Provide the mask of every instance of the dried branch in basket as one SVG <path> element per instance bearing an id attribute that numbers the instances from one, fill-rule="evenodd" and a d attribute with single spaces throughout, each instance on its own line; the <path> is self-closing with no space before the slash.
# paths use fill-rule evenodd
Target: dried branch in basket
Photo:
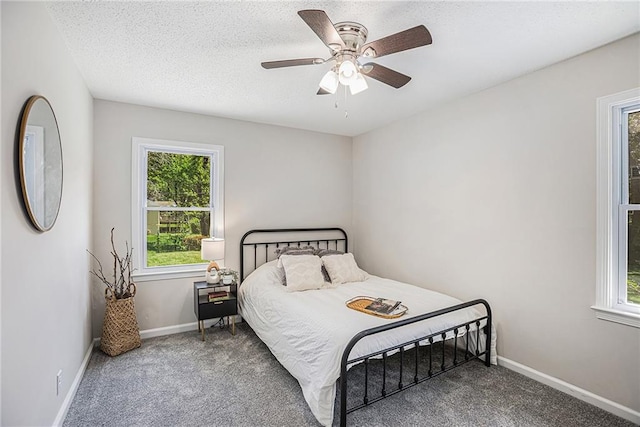
<path id="1" fill-rule="evenodd" d="M 111 230 L 111 242 L 112 250 L 110 252 L 114 259 L 113 264 L 113 280 L 107 279 L 103 271 L 103 267 L 99 260 L 94 254 L 87 250 L 87 252 L 91 255 L 98 265 L 98 268 L 90 271 L 97 278 L 110 290 L 117 299 L 129 298 L 131 295 L 129 290 L 132 284 L 131 273 L 136 270 L 131 268 L 133 248 L 129 248 L 128 244 L 125 240 L 126 252 L 125 256 L 120 256 L 117 251 L 114 240 L 114 227 Z"/>

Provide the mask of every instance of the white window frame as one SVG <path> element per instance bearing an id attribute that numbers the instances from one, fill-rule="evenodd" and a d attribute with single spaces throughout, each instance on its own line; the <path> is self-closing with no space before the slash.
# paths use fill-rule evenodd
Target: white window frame
<path id="1" fill-rule="evenodd" d="M 599 98 L 597 102 L 597 256 L 596 304 L 592 306 L 598 318 L 640 328 L 640 307 L 634 304 L 627 304 L 622 301 L 622 291 L 626 292 L 627 224 L 626 216 L 629 209 L 635 209 L 640 207 L 636 205 L 623 204 L 627 199 L 628 188 L 627 159 L 627 148 L 622 143 L 628 129 L 623 129 L 622 122 L 624 111 L 640 104 L 640 87 L 630 90 Z"/>
<path id="2" fill-rule="evenodd" d="M 141 248 L 133 251 L 133 265 L 136 269 L 133 275 L 136 281 L 158 280 L 191 277 L 203 276 L 208 262 L 204 261 L 200 264 L 152 267 L 146 267 L 146 243 L 147 217 L 146 213 L 147 193 L 147 155 L 148 151 L 154 151 L 207 156 L 211 157 L 212 176 L 210 194 L 210 206 L 205 210 L 211 210 L 213 218 L 210 227 L 210 236 L 224 238 L 224 147 L 220 145 L 212 145 L 199 143 L 132 137 L 132 236 L 133 248 Z"/>

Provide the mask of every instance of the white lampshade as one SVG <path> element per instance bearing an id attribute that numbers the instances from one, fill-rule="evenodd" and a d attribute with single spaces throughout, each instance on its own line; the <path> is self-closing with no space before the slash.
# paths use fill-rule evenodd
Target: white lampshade
<path id="1" fill-rule="evenodd" d="M 225 253 L 225 246 L 223 238 L 204 238 L 201 242 L 201 257 L 203 260 L 207 260 L 211 261 L 224 259 Z"/>
<path id="2" fill-rule="evenodd" d="M 320 82 L 319 86 L 324 90 L 332 94 L 336 92 L 339 82 L 338 74 L 334 70 L 330 70 L 325 74 Z"/>
<path id="3" fill-rule="evenodd" d="M 345 60 L 339 67 L 339 82 L 344 85 L 348 86 L 357 78 L 358 72 L 356 67 L 354 63 L 349 60 Z"/>
<path id="4" fill-rule="evenodd" d="M 357 73 L 357 77 L 349 86 L 350 91 L 352 95 L 354 95 L 363 91 L 367 89 L 368 85 L 364 77 L 361 73 Z"/>

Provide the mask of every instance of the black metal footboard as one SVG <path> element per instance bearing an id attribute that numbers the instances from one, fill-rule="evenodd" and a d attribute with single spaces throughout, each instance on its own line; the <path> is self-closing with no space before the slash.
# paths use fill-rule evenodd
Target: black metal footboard
<path id="1" fill-rule="evenodd" d="M 492 317 L 490 305 L 483 299 L 477 299 L 450 307 L 362 331 L 353 337 L 347 345 L 343 353 L 341 361 L 340 388 L 340 426 L 346 426 L 347 414 L 411 387 L 450 370 L 467 362 L 484 356 L 485 366 L 490 366 L 491 352 L 491 333 Z M 454 326 L 401 344 L 352 359 L 348 359 L 354 346 L 363 338 L 442 315 L 482 304 L 487 314 L 471 321 Z M 362 402 L 347 409 L 347 371 L 349 366 L 357 363 L 364 363 L 364 394 Z M 379 394 L 370 397 L 368 389 L 370 359 L 382 357 L 382 386 Z M 387 358 L 389 353 L 400 352 L 399 380 L 398 385 L 387 388 Z M 404 354 L 411 351 L 415 353 L 412 380 L 408 384 L 403 383 Z M 420 344 L 428 341 L 428 346 L 423 346 L 423 351 L 428 351 L 428 368 L 419 369 Z M 442 338 L 442 353 L 438 365 L 434 366 L 434 339 Z M 453 341 L 453 351 L 451 363 L 447 365 L 445 358 L 445 340 Z M 479 352 L 481 322 L 487 320 L 484 326 L 485 344 L 484 351 Z M 476 333 L 476 340 L 475 351 L 469 350 L 469 338 L 472 333 Z M 458 347 L 459 342 L 464 336 L 464 349 Z M 460 351 L 464 351 L 463 356 L 458 358 Z M 462 336 L 458 337 L 460 332 L 465 332 Z M 447 335 L 451 331 L 453 336 Z"/>

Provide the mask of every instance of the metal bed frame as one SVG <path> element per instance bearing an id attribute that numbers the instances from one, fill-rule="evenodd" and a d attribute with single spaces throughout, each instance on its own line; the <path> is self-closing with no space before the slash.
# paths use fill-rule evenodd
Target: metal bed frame
<path id="1" fill-rule="evenodd" d="M 387 324 L 364 330 L 355 335 L 346 346 L 341 359 L 341 371 L 339 380 L 340 396 L 340 426 L 346 426 L 348 414 L 441 374 L 468 362 L 484 357 L 485 366 L 490 367 L 491 351 L 491 334 L 492 314 L 490 306 L 484 299 L 477 299 L 432 312 L 400 320 Z M 257 229 L 249 231 L 242 236 L 240 243 L 240 277 L 241 283 L 245 278 L 246 248 L 253 254 L 253 269 L 258 268 L 258 252 L 264 246 L 264 263 L 269 261 L 269 247 L 276 249 L 281 246 L 304 245 L 348 251 L 348 238 L 346 232 L 339 227 L 325 228 Z M 362 339 L 368 336 L 392 330 L 404 326 L 479 305 L 484 306 L 486 314 L 475 319 L 416 339 L 355 358 L 350 359 L 350 354 L 355 345 Z M 360 404 L 347 408 L 348 369 L 352 366 L 360 363 L 364 364 L 364 395 Z M 378 395 L 369 397 L 369 372 L 371 359 L 382 359 L 382 387 Z M 400 353 L 398 382 L 397 387 L 387 387 L 387 360 L 391 353 Z M 254 241 L 251 235 L 287 235 L 287 233 L 316 235 L 320 234 L 323 238 L 314 238 Z M 406 352 L 413 352 L 413 375 L 408 383 L 403 382 L 404 361 Z M 424 367 L 420 370 L 420 363 L 421 344 L 429 342 L 427 346 L 422 345 L 422 352 L 428 351 L 428 368 Z M 445 344 L 453 340 L 453 351 L 449 365 L 446 359 Z M 437 350 L 433 344 L 441 340 L 441 354 L 434 367 L 434 354 Z M 469 350 L 469 336 L 475 332 L 475 351 Z M 485 336 L 484 351 L 479 351 L 481 328 Z M 326 237 L 333 232 L 334 238 Z"/>

